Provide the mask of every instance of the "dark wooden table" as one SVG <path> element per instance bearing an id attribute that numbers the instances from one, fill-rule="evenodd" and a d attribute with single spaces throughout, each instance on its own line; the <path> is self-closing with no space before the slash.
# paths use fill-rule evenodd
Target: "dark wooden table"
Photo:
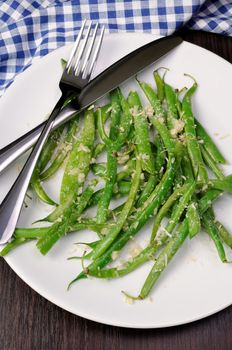
<path id="1" fill-rule="evenodd" d="M 186 325 L 171 328 L 150 330 L 139 330 L 118 328 L 95 323 L 73 315 L 52 304 L 40 296 L 24 283 L 9 267 L 2 258 L 0 264 L 0 350 L 56 350 L 60 349 L 65 350 L 101 350 L 106 349 L 148 350 L 152 349 L 163 350 L 209 350 L 232 350 L 232 307 L 203 320 Z M 195 43 L 212 51 L 223 57 L 232 63 L 232 39 L 208 33 L 182 30 L 181 34 L 185 40 Z"/>

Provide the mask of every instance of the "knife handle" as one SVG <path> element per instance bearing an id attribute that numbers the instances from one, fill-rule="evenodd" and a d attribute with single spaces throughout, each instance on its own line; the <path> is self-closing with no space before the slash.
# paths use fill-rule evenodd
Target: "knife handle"
<path id="1" fill-rule="evenodd" d="M 5 169 L 17 159 L 34 145 L 38 139 L 44 126 L 46 121 L 45 121 L 34 128 L 11 143 L 0 150 L 0 174 Z M 68 105 L 64 107 L 56 118 L 53 124 L 52 131 L 58 127 L 73 117 L 77 113 L 77 109 L 69 103 Z"/>

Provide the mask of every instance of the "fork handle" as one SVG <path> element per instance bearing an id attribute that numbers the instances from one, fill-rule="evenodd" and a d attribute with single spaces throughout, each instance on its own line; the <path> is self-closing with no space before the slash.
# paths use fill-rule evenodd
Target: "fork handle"
<path id="1" fill-rule="evenodd" d="M 46 121 L 39 125 L 11 143 L 0 150 L 0 173 L 2 172 L 11 164 L 34 145 L 38 139 L 40 134 L 43 129 Z M 52 126 L 52 130 L 58 127 L 65 122 L 72 118 L 72 116 L 77 113 L 77 109 L 70 103 L 62 109 L 55 119 Z"/>
<path id="2" fill-rule="evenodd" d="M 62 95 L 53 110 L 43 129 L 37 142 L 22 170 L 8 193 L 2 202 L 0 206 L 0 244 L 4 244 L 9 241 L 13 234 L 20 214 L 26 192 L 28 188 L 35 166 L 37 162 L 42 149 L 52 128 L 55 118 L 60 111 L 65 100 L 65 95 Z"/>

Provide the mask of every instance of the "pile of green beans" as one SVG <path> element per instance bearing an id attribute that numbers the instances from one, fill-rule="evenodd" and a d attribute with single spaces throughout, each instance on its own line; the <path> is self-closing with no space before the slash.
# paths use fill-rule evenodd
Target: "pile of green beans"
<path id="1" fill-rule="evenodd" d="M 69 233 L 87 229 L 95 232 L 98 237 L 88 245 L 90 251 L 82 257 L 71 257 L 82 259 L 83 269 L 68 285 L 90 276 L 111 279 L 127 275 L 149 260 L 154 262 L 138 296 L 132 296 L 124 292 L 130 298 L 140 300 L 146 298 L 153 289 L 158 279 L 188 237 L 192 239 L 204 229 L 212 240 L 219 257 L 223 263 L 228 263 L 225 246 L 232 248 L 232 237 L 223 224 L 216 219 L 213 207 L 215 201 L 225 192 L 232 193 L 232 175 L 225 176 L 221 167 L 226 161 L 224 157 L 210 136 L 193 114 L 192 98 L 198 86 L 195 80 L 189 89 L 185 88 L 179 91 L 165 82 L 164 77 L 160 73 L 161 68 L 154 72 L 154 87 L 137 79 L 139 91 L 131 91 L 126 98 L 119 87 L 110 93 L 108 105 L 96 108 L 92 105 L 82 115 L 78 115 L 66 125 L 61 127 L 53 133 L 45 145 L 32 178 L 31 187 L 40 200 L 54 207 L 50 214 L 41 220 L 49 223 L 48 227 L 17 228 L 12 241 L 5 246 L 1 252 L 2 257 L 20 245 L 34 241 L 41 254 L 46 255 L 61 237 Z M 149 220 L 154 222 L 147 244 L 121 264 L 119 256 L 123 248 L 131 242 Z M 54 175 L 64 163 L 64 172 L 60 192 L 60 203 L 56 204 L 43 189 L 42 183 Z M 124 197 L 123 203 L 111 210 L 111 206 L 117 198 Z M 96 206 L 95 215 L 86 217 L 86 210 Z M 146 95 L 147 103 L 146 107 L 142 104 L 140 94 Z M 106 163 L 97 159 L 106 151 Z M 117 267 L 108 266 L 113 260 Z M 84 122 L 82 128 L 80 121 L 83 117 Z M 101 189 L 95 189 L 98 184 Z"/>

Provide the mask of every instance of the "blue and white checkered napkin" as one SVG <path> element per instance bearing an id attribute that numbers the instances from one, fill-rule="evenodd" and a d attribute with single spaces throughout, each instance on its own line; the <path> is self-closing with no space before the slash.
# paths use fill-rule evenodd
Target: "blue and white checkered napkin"
<path id="1" fill-rule="evenodd" d="M 2 0 L 0 6 L 0 95 L 11 83 L 17 74 L 21 72 L 30 65 L 35 58 L 40 57 L 63 45 L 73 42 L 84 18 L 91 19 L 105 25 L 108 32 L 128 31 L 149 32 L 162 35 L 168 35 L 186 25 L 190 28 L 203 30 L 232 36 L 232 1 L 226 0 L 102 0 Z"/>

